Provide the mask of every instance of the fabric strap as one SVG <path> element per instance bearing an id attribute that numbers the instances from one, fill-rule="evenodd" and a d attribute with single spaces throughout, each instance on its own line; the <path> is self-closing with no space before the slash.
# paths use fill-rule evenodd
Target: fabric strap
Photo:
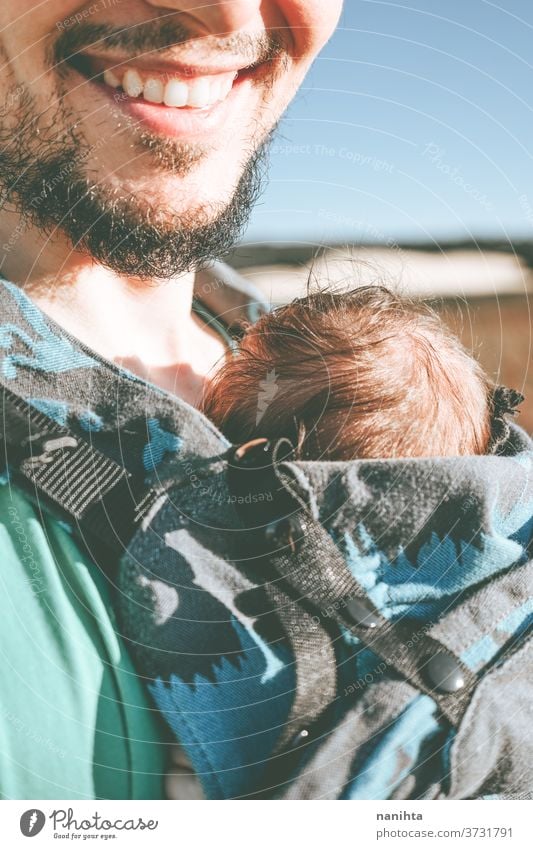
<path id="1" fill-rule="evenodd" d="M 265 563 L 266 590 L 289 638 L 296 661 L 296 692 L 290 715 L 268 767 L 263 784 L 265 793 L 289 776 L 302 754 L 302 749 L 314 740 L 338 692 L 334 636 L 341 624 L 384 661 L 393 673 L 432 698 L 450 725 L 457 727 L 470 701 L 481 671 L 472 672 L 459 657 L 462 646 L 459 631 L 464 631 L 474 609 L 479 635 L 491 629 L 493 610 L 487 603 L 486 586 L 471 592 L 452 612 L 427 629 L 414 620 L 389 621 L 375 608 L 348 568 L 334 541 L 311 510 L 306 495 L 297 486 L 285 462 L 290 456 L 290 446 L 285 439 L 271 445 L 264 439 L 260 451 L 244 462 L 241 449 L 232 448 L 227 457 L 228 486 L 235 495 L 245 527 L 249 554 Z M 7 466 L 16 472 L 35 496 L 45 498 L 117 554 L 127 546 L 144 516 L 166 488 L 151 489 L 89 443 L 60 425 L 8 389 L 3 388 L 3 441 Z M 444 654 L 452 657 L 463 681 L 457 692 L 438 692 L 427 678 L 427 668 L 434 657 Z M 499 580 L 514 605 L 529 598 L 529 581 L 513 581 L 506 575 L 490 581 L 490 594 L 497 593 Z M 347 602 L 361 604 L 371 618 L 355 622 Z M 330 617 L 318 613 L 325 608 L 335 611 Z M 253 497 L 259 493 L 271 495 L 266 501 Z"/>
<path id="2" fill-rule="evenodd" d="M 316 670 L 320 665 L 322 684 L 310 699 L 315 719 L 326 706 L 334 681 L 334 668 L 324 654 L 320 657 L 315 643 L 317 634 L 327 630 L 328 620 L 347 629 L 385 662 L 389 670 L 431 697 L 450 724 L 457 727 L 468 706 L 479 678 L 460 658 L 457 639 L 451 636 L 460 621 L 464 631 L 466 618 L 476 609 L 478 630 L 492 629 L 492 609 L 485 604 L 476 605 L 476 596 L 480 594 L 480 602 L 486 592 L 484 587 L 476 589 L 436 624 L 427 627 L 415 620 L 404 618 L 392 622 L 381 615 L 347 567 L 344 558 L 331 537 L 311 511 L 304 492 L 299 491 L 284 461 L 291 457 L 285 440 L 270 444 L 267 440 L 256 440 L 257 444 L 248 454 L 240 448 L 230 456 L 228 478 L 244 522 L 254 535 L 256 556 L 266 558 L 276 574 L 283 579 L 285 590 L 314 607 L 315 614 L 312 620 L 315 629 L 302 634 L 301 609 L 297 607 L 284 612 L 284 624 L 296 655 L 297 668 Z M 443 658 L 452 663 L 462 682 L 456 692 L 441 692 L 429 674 L 435 658 Z M 524 603 L 529 597 L 529 582 L 515 583 L 514 604 L 521 590 Z M 357 622 L 349 612 L 354 601 L 368 615 Z M 508 583 L 509 577 L 490 580 L 491 592 L 497 592 L 498 579 Z M 269 493 L 266 504 L 257 498 L 258 493 Z M 304 713 L 298 693 L 295 702 L 298 712 Z M 318 613 L 326 608 L 334 612 L 326 617 Z M 283 540 L 283 528 L 290 541 Z"/>
<path id="3" fill-rule="evenodd" d="M 146 487 L 118 464 L 56 422 L 4 386 L 3 391 L 3 424 L 1 438 L 3 442 L 6 466 L 16 474 L 26 490 L 37 500 L 44 495 L 59 512 L 74 520 L 82 532 L 90 533 L 114 553 L 122 552 L 132 537 L 144 514 L 159 496 L 161 491 Z"/>

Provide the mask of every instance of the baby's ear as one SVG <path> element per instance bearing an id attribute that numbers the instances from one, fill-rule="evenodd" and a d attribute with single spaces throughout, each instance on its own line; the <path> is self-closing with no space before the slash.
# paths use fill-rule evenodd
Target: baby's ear
<path id="1" fill-rule="evenodd" d="M 294 446 L 294 456 L 296 460 L 300 460 L 304 458 L 304 444 L 307 434 L 307 429 L 304 421 L 295 416 L 293 418 L 294 434 L 294 438 L 291 440 Z"/>
<path id="2" fill-rule="evenodd" d="M 248 332 L 253 325 L 253 322 L 243 319 L 231 325 L 231 334 L 234 340 L 237 344 L 241 341 Z"/>
<path id="3" fill-rule="evenodd" d="M 502 386 L 496 386 L 489 394 L 489 405 L 491 412 L 491 436 L 488 449 L 488 453 L 498 454 L 510 435 L 510 426 L 506 416 L 514 416 L 519 412 L 518 408 L 526 398 L 521 393 L 516 390 Z"/>

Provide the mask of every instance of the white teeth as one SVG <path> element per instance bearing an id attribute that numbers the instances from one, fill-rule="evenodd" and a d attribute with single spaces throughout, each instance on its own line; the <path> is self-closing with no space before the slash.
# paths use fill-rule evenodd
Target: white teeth
<path id="1" fill-rule="evenodd" d="M 210 101 L 210 85 L 207 79 L 203 78 L 204 79 L 195 80 L 189 88 L 187 105 L 198 108 L 202 108 L 208 105 Z"/>
<path id="2" fill-rule="evenodd" d="M 210 87 L 210 98 L 213 103 L 221 99 L 221 81 L 217 81 L 212 83 Z"/>
<path id="3" fill-rule="evenodd" d="M 106 69 L 103 74 L 104 82 L 108 85 L 116 88 L 120 86 L 120 80 L 111 69 Z"/>
<path id="4" fill-rule="evenodd" d="M 143 91 L 143 83 L 139 74 L 134 69 L 128 69 L 125 73 L 122 82 L 122 86 L 127 95 L 131 97 L 139 97 Z"/>
<path id="5" fill-rule="evenodd" d="M 161 80 L 154 78 L 149 78 L 144 85 L 143 95 L 145 100 L 155 103 L 162 103 L 164 98 L 164 86 Z"/>
<path id="6" fill-rule="evenodd" d="M 164 103 L 168 107 L 180 108 L 187 107 L 199 109 L 205 108 L 225 99 L 231 90 L 237 74 L 211 75 L 189 81 L 179 78 L 166 79 L 162 76 L 143 78 L 134 68 L 129 68 L 122 74 L 122 81 L 112 70 L 106 69 L 103 73 L 103 79 L 106 84 L 114 88 L 121 86 L 129 97 L 136 98 L 143 96 L 147 102 L 158 104 Z"/>
<path id="7" fill-rule="evenodd" d="M 166 84 L 164 91 L 164 101 L 165 105 L 175 107 L 182 107 L 188 104 L 189 88 L 186 83 L 176 80 L 172 80 Z"/>

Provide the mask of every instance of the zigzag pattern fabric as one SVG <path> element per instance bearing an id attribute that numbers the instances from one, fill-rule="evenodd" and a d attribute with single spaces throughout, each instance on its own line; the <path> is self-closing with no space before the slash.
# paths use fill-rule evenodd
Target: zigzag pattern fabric
<path id="1" fill-rule="evenodd" d="M 344 567 L 387 621 L 412 623 L 412 644 L 429 629 L 480 679 L 474 697 L 458 729 L 441 716 L 436 701 L 394 673 L 394 665 L 364 645 L 336 618 L 344 599 L 311 609 L 312 615 L 327 625 L 336 658 L 337 692 L 319 733 L 270 793 L 285 798 L 386 799 L 393 798 L 523 798 L 531 795 L 533 754 L 531 727 L 533 586 L 531 559 L 533 531 L 533 442 L 514 425 L 502 456 L 439 459 L 288 463 L 291 475 L 343 557 Z M 117 603 L 120 625 L 137 666 L 170 728 L 187 752 L 209 798 L 239 798 L 256 795 L 291 709 L 298 682 L 292 646 L 265 596 L 263 578 L 243 555 L 244 530 L 226 480 L 227 441 L 202 415 L 182 402 L 99 357 L 47 318 L 16 286 L 0 283 L 1 319 L 0 331 L 1 383 L 147 482 L 173 481 L 121 558 Z"/>

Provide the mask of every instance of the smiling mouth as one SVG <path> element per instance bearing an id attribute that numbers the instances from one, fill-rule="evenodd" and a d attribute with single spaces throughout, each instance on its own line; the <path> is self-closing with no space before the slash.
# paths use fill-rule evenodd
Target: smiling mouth
<path id="1" fill-rule="evenodd" d="M 155 105 L 161 105 L 172 109 L 205 110 L 227 99 L 235 85 L 246 77 L 251 77 L 263 65 L 252 65 L 241 69 L 208 74 L 161 71 L 157 69 L 147 69 L 132 62 L 116 64 L 82 54 L 78 54 L 66 63 L 91 82 L 97 83 L 125 94 L 128 98 Z"/>

